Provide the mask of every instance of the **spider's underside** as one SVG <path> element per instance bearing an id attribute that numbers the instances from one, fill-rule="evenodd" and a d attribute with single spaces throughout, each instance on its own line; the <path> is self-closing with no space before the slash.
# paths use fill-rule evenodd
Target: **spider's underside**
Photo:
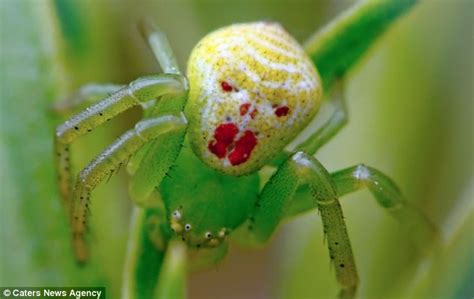
<path id="1" fill-rule="evenodd" d="M 57 156 L 60 192 L 66 207 L 70 210 L 74 252 L 79 262 L 86 262 L 88 254 L 85 238 L 90 192 L 105 178 L 131 158 L 128 168 L 131 175 L 130 197 L 139 204 L 147 207 L 155 198 L 163 204 L 160 226 L 154 236 L 156 250 L 166 252 L 165 259 L 183 245 L 173 240 L 183 240 L 190 251 L 207 251 L 209 261 L 213 263 L 224 256 L 228 236 L 246 245 L 261 245 L 270 238 L 280 221 L 293 214 L 318 208 L 322 219 L 330 255 L 341 290 L 340 297 L 354 297 L 358 282 L 356 266 L 338 197 L 367 186 L 378 202 L 400 221 L 421 247 L 436 239 L 431 225 L 419 212 L 405 201 L 395 184 L 385 175 L 376 169 L 360 164 L 330 174 L 314 156 L 317 150 L 335 135 L 347 120 L 341 84 L 333 88 L 329 98 L 335 109 L 330 119 L 291 152 L 284 149 L 311 120 L 317 113 L 323 93 L 321 80 L 312 62 L 300 45 L 278 24 L 260 22 L 229 26 L 208 35 L 194 48 L 189 61 L 187 78 L 181 75 L 170 47 L 162 33 L 145 24 L 142 29 L 165 73 L 137 79 L 126 86 L 90 86 L 70 101 L 74 107 L 92 97 L 113 91 L 110 96 L 75 115 L 57 128 L 55 148 Z M 79 173 L 73 185 L 69 162 L 70 145 L 79 137 L 135 105 L 143 105 L 144 118 L 107 148 Z M 276 171 L 261 190 L 258 170 L 267 165 L 276 166 Z M 308 188 L 308 200 L 293 201 L 297 188 Z M 157 289 L 166 288 L 167 267 L 164 263 Z M 127 291 L 133 292 L 133 287 L 126 287 Z M 133 261 L 127 267 L 134 268 Z"/>

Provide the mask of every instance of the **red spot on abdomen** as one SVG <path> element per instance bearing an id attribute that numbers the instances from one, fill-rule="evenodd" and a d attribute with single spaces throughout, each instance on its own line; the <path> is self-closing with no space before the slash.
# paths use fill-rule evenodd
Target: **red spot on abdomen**
<path id="1" fill-rule="evenodd" d="M 218 142 L 224 142 L 229 144 L 233 141 L 239 130 L 237 126 L 233 123 L 225 123 L 220 125 L 216 128 L 214 136 Z"/>
<path id="2" fill-rule="evenodd" d="M 289 112 L 289 107 L 285 106 L 279 106 L 281 107 L 277 107 L 275 111 L 275 115 L 277 115 L 279 117 L 286 116 Z"/>
<path id="3" fill-rule="evenodd" d="M 234 89 L 233 88 L 228 82 L 224 81 L 222 81 L 221 84 L 221 88 L 226 92 L 230 92 Z"/>
<path id="4" fill-rule="evenodd" d="M 227 149 L 234 141 L 235 137 L 239 131 L 236 125 L 232 123 L 226 123 L 218 126 L 215 131 L 214 136 L 215 140 L 211 141 L 208 145 L 208 149 L 218 157 L 223 159 L 227 153 Z"/>
<path id="5" fill-rule="evenodd" d="M 228 158 L 231 164 L 235 166 L 243 163 L 249 159 L 252 152 L 257 143 L 257 139 L 252 131 L 246 130 L 244 134 L 236 143 L 234 148 L 230 154 L 229 154 Z"/>
<path id="6" fill-rule="evenodd" d="M 256 110 L 255 108 L 250 114 L 251 118 L 253 119 L 257 116 L 258 112 L 257 108 Z"/>
<path id="7" fill-rule="evenodd" d="M 245 103 L 241 105 L 239 109 L 241 117 L 242 116 L 244 116 L 248 111 L 251 105 L 250 103 Z"/>
<path id="8" fill-rule="evenodd" d="M 254 133 L 249 130 L 245 131 L 241 137 L 235 142 L 236 136 L 239 130 L 235 124 L 231 123 L 220 124 L 215 130 L 214 136 L 214 140 L 208 143 L 208 149 L 220 159 L 227 157 L 231 165 L 235 166 L 244 163 L 249 159 L 251 154 L 257 143 L 257 140 Z"/>

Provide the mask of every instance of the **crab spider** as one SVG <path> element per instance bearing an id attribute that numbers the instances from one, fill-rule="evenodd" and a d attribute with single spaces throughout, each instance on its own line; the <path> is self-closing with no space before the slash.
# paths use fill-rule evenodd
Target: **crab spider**
<path id="1" fill-rule="evenodd" d="M 60 194 L 69 212 L 74 253 L 80 263 L 88 260 L 86 233 L 90 194 L 98 184 L 130 159 L 127 170 L 132 175 L 129 190 L 131 199 L 144 208 L 136 211 L 136 230 L 144 229 L 143 220 L 156 226 L 144 241 L 131 240 L 131 251 L 143 242 L 153 242 L 155 251 L 164 255 L 164 262 L 149 267 L 161 267 L 156 293 L 166 298 L 184 295 L 181 291 L 171 297 L 169 291 L 183 273 L 175 269 L 186 260 L 186 252 L 206 252 L 202 259 L 212 263 L 224 257 L 229 236 L 243 244 L 257 246 L 268 241 L 280 222 L 289 216 L 313 209 L 319 209 L 328 245 L 330 259 L 334 266 L 337 280 L 341 287 L 340 298 L 353 298 L 358 284 L 358 276 L 339 198 L 362 188 L 368 188 L 378 203 L 396 217 L 422 249 L 437 238 L 428 220 L 405 200 L 392 180 L 377 169 L 361 164 L 330 173 L 313 155 L 347 123 L 347 116 L 341 83 L 331 84 L 340 76 L 338 66 L 319 75 L 315 65 L 325 57 L 331 57 L 338 45 L 330 37 L 345 32 L 337 25 L 356 17 L 360 10 L 355 9 L 315 37 L 304 50 L 278 23 L 262 22 L 232 25 L 210 33 L 195 46 L 188 62 L 187 77 L 181 74 L 171 49 L 163 33 L 146 22 L 141 28 L 164 73 L 137 79 L 127 85 L 88 85 L 59 106 L 57 110 L 69 110 L 109 94 L 102 100 L 95 103 L 57 127 L 55 142 Z M 137 104 L 143 107 L 145 117 L 91 161 L 73 181 L 69 163 L 70 146 L 76 139 Z M 323 95 L 323 87 L 333 86 L 328 98 L 335 108 L 330 119 L 292 151 L 284 149 L 317 114 Z M 259 170 L 266 165 L 276 166 L 275 172 L 260 190 Z M 140 255 L 127 260 L 127 269 L 132 272 L 144 265 Z M 139 285 L 125 280 L 125 297 L 138 292 Z M 294 199 L 295 191 L 305 188 L 309 190 L 307 199 Z M 356 52 L 355 56 L 344 57 L 344 62 L 350 64 L 357 60 L 363 51 Z M 368 7 L 387 4 L 368 4 L 364 9 Z M 381 25 L 378 34 L 386 27 Z M 143 214 L 154 211 L 151 216 Z"/>

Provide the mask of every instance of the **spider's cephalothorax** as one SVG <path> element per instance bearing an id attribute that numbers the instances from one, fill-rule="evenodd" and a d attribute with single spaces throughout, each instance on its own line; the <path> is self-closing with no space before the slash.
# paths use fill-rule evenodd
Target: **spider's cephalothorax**
<path id="1" fill-rule="evenodd" d="M 189 127 L 190 140 L 194 151 L 206 164 L 228 174 L 239 175 L 249 173 L 260 168 L 286 145 L 314 116 L 319 108 L 322 89 L 319 77 L 314 66 L 300 45 L 277 23 L 258 22 L 229 26 L 216 31 L 203 38 L 193 50 L 188 63 L 188 77 L 190 85 L 190 92 L 187 105 L 186 114 L 190 122 Z"/>
<path id="2" fill-rule="evenodd" d="M 184 241 L 190 248 L 211 248 L 216 247 L 224 242 L 228 234 L 238 228 L 250 215 L 259 191 L 259 177 L 255 174 L 237 177 L 223 174 L 207 166 L 199 159 L 194 154 L 189 148 L 185 147 L 181 151 L 175 166 L 163 180 L 160 187 L 160 193 L 166 208 L 168 225 L 176 236 Z"/>

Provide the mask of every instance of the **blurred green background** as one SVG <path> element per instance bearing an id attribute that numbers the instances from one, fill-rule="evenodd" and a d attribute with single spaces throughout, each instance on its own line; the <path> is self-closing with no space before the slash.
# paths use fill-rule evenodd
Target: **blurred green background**
<path id="1" fill-rule="evenodd" d="M 77 268 L 71 255 L 67 223 L 56 190 L 52 145 L 53 130 L 62 119 L 49 111 L 51 104 L 83 84 L 90 82 L 127 82 L 138 76 L 159 71 L 157 64 L 136 30 L 136 22 L 143 17 L 151 17 L 167 34 L 183 69 L 192 47 L 205 33 L 229 23 L 259 20 L 277 20 L 301 41 L 353 3 L 348 1 L 311 1 L 269 0 L 247 1 L 61 0 L 0 0 L 0 286 L 107 286 L 108 298 L 119 298 L 122 271 L 131 205 L 127 198 L 127 175 L 123 171 L 93 193 L 92 221 L 93 253 L 91 263 L 84 269 Z M 362 162 L 378 168 L 393 177 L 408 198 L 439 226 L 444 246 L 431 257 L 420 256 L 394 220 L 380 208 L 366 191 L 347 196 L 342 202 L 361 280 L 358 298 L 474 298 L 474 182 L 473 139 L 474 1 L 439 1 L 422 2 L 392 27 L 348 76 L 346 95 L 349 103 L 350 121 L 348 126 L 317 155 L 330 171 Z M 265 250 L 251 251 L 232 247 L 226 260 L 215 268 L 189 275 L 189 298 L 334 298 L 337 288 L 324 243 L 321 223 L 316 211 L 284 224 Z M 140 117 L 139 111 L 133 110 L 74 144 L 74 166 L 76 171 Z"/>

